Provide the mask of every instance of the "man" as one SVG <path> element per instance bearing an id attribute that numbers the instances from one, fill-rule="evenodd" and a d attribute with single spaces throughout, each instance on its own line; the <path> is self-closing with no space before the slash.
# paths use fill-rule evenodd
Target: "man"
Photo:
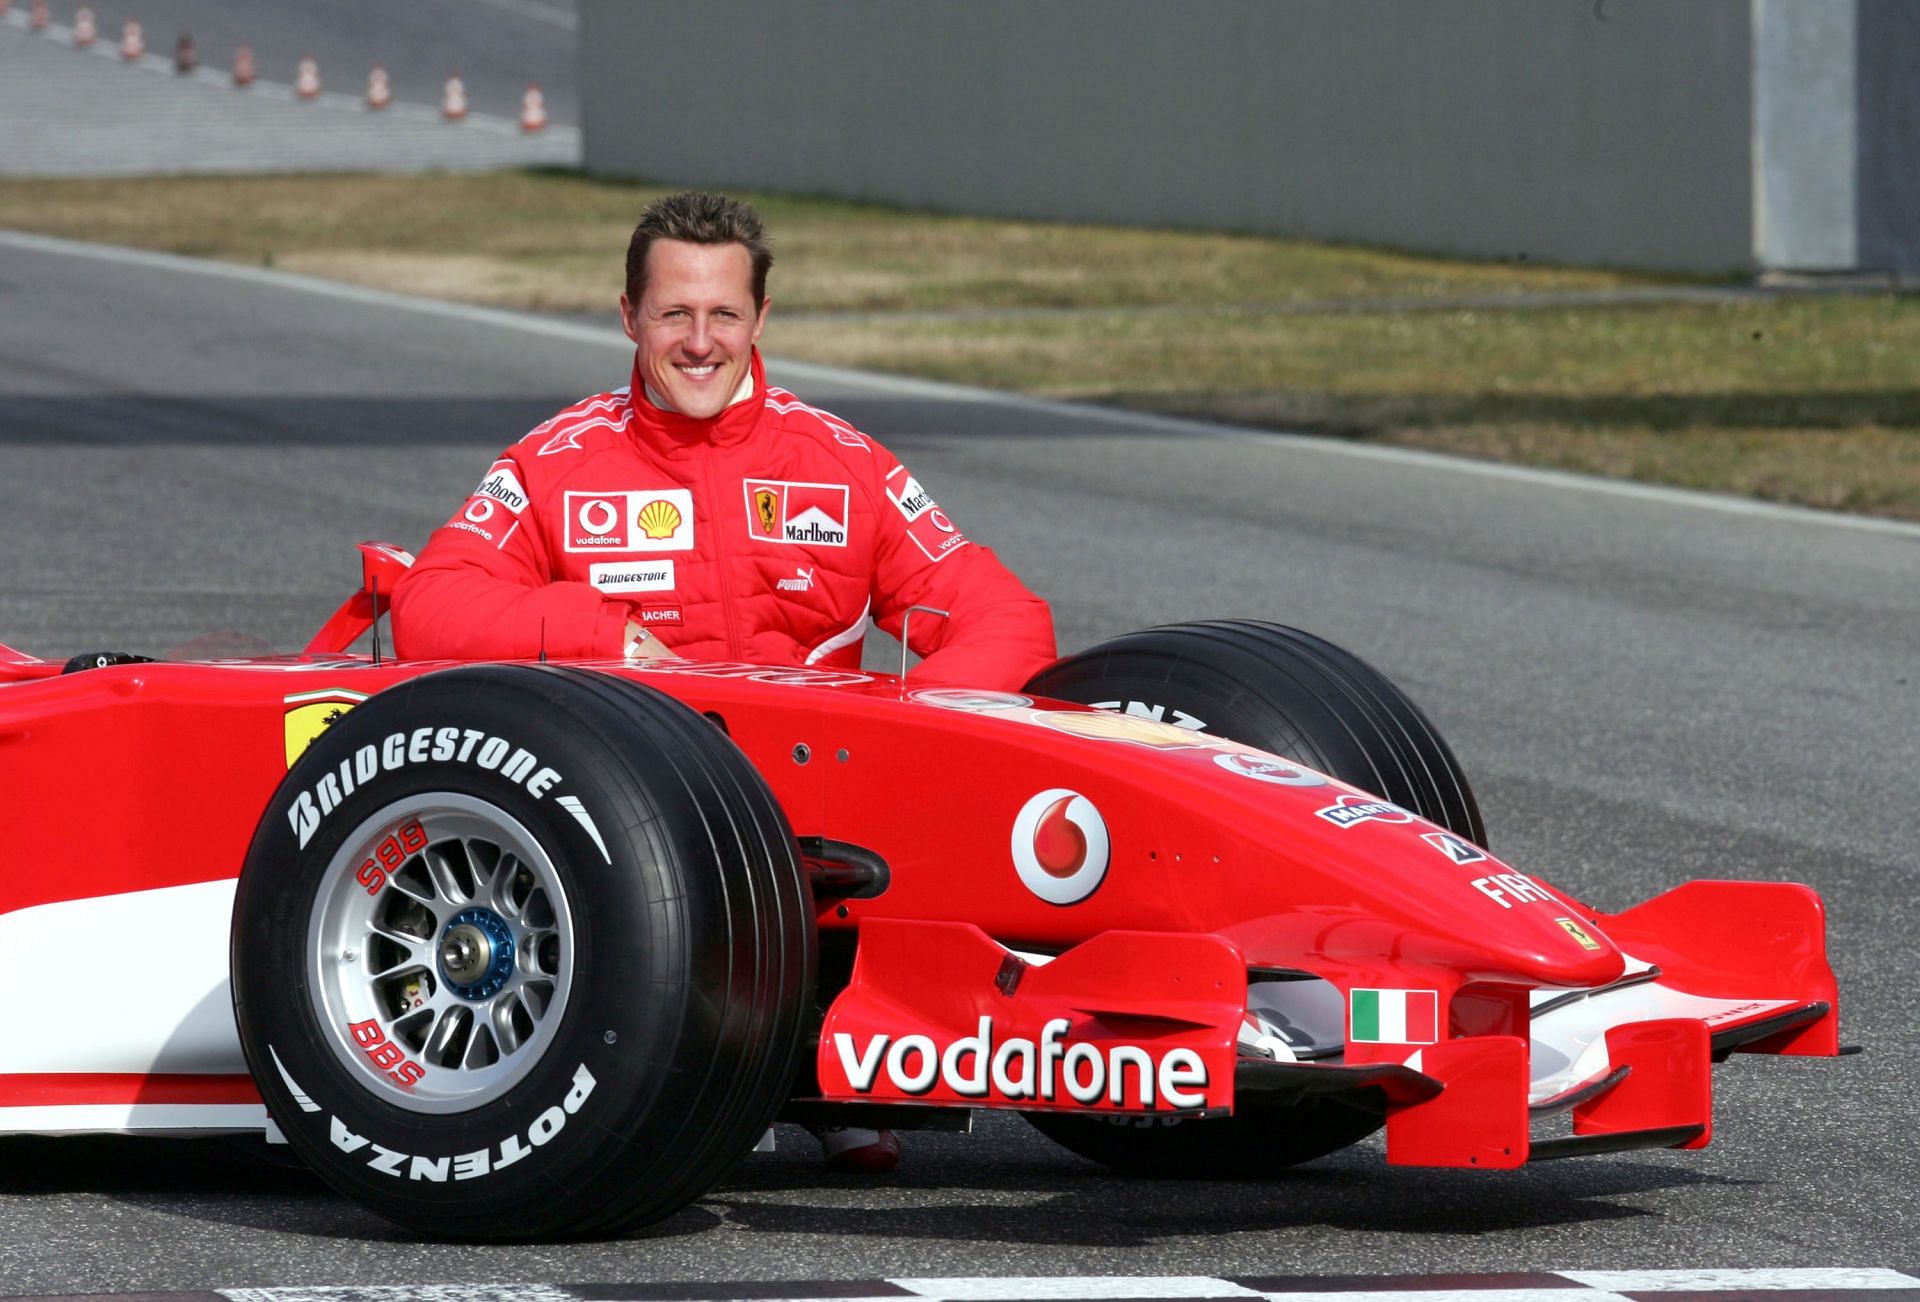
<path id="1" fill-rule="evenodd" d="M 395 639 L 401 655 L 430 658 L 617 657 L 627 652 L 856 668 L 869 622 L 897 636 L 904 612 L 918 604 L 951 612 L 911 620 L 916 682 L 1015 689 L 1055 655 L 1049 612 L 987 549 L 969 541 L 903 465 L 851 425 L 766 384 L 757 344 L 767 318 L 766 278 L 772 259 L 758 216 L 747 206 L 712 194 L 679 194 L 650 205 L 631 238 L 620 312 L 637 355 L 631 385 L 581 401 L 546 422 L 498 458 L 394 594 Z"/>
<path id="2" fill-rule="evenodd" d="M 924 658 L 909 676 L 917 682 L 1014 690 L 1056 656 L 1049 610 L 987 549 L 968 540 L 914 477 L 882 447 L 844 421 L 766 383 L 757 344 L 767 318 L 766 279 L 773 257 L 753 209 L 720 196 L 685 192 L 648 207 L 630 241 L 620 318 L 637 351 L 631 384 L 568 407 L 501 454 L 448 524 L 437 530 L 392 597 L 395 648 L 403 658 L 632 658 L 661 655 L 858 668 L 864 632 L 873 623 L 897 637 L 911 606 L 948 611 L 911 620 L 911 648 Z M 899 1149 L 886 1132 L 846 1130 L 822 1134 L 830 1162 L 889 1169 Z"/>

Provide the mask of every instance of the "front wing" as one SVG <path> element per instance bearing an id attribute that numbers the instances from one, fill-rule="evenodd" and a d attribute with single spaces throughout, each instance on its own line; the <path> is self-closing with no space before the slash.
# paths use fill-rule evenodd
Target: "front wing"
<path id="1" fill-rule="evenodd" d="M 863 923 L 852 981 L 828 1009 L 817 1056 L 820 1102 L 1203 1118 L 1334 1094 L 1384 1113 L 1390 1164 L 1511 1169 L 1532 1160 L 1649 1147 L 1701 1148 L 1712 1138 L 1711 1064 L 1737 1052 L 1829 1056 L 1837 1053 L 1837 989 L 1826 962 L 1820 901 L 1804 886 L 1696 881 L 1599 923 L 1633 957 L 1626 976 L 1601 988 L 1528 990 L 1521 1034 L 1462 1033 L 1474 1019 L 1470 982 L 1439 992 L 1407 991 L 1408 970 L 1388 963 L 1371 972 L 1348 961 L 1259 983 L 1250 999 L 1247 964 L 1229 941 L 1211 934 L 1106 931 L 1054 957 L 1017 953 L 968 924 L 870 918 Z M 1381 1040 L 1383 999 L 1396 1005 L 1385 1032 L 1401 1039 Z M 1571 1133 L 1556 1134 L 1543 1123 L 1571 1114 Z"/>

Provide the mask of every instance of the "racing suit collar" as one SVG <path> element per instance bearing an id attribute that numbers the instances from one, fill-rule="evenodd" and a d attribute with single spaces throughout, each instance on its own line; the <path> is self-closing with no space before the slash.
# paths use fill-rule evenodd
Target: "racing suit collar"
<path id="1" fill-rule="evenodd" d="M 660 407 L 650 398 L 637 355 L 630 384 L 629 402 L 634 417 L 630 425 L 635 437 L 654 449 L 668 456 L 685 455 L 699 445 L 728 446 L 746 439 L 760 423 L 765 411 L 765 383 L 763 359 L 756 346 L 751 356 L 748 396 L 734 402 L 712 419 L 696 419 Z"/>

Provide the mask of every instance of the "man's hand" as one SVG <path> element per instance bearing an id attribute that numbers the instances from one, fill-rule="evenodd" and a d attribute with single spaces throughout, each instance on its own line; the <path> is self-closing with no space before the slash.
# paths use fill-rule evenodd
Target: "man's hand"
<path id="1" fill-rule="evenodd" d="M 629 661 L 673 656 L 672 652 L 637 621 L 630 619 L 625 624 L 625 656 Z"/>

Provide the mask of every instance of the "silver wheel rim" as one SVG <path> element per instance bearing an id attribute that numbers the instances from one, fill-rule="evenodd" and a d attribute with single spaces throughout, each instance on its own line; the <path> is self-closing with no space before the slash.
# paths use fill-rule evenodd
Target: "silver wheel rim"
<path id="1" fill-rule="evenodd" d="M 386 1101 L 416 1112 L 451 1113 L 478 1107 L 505 1095 L 538 1064 L 563 1017 L 571 983 L 574 937 L 570 907 L 551 858 L 522 824 L 493 804 L 452 793 L 422 793 L 388 805 L 353 829 L 322 875 L 308 933 L 309 991 L 326 1040 L 346 1068 Z"/>

